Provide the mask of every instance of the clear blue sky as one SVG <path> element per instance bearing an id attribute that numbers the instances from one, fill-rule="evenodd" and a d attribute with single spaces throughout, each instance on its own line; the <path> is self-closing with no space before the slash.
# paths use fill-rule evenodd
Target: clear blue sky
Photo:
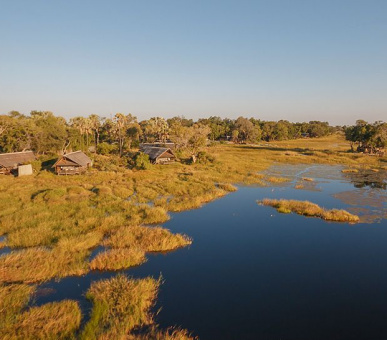
<path id="1" fill-rule="evenodd" d="M 193 119 L 213 115 L 234 118 L 240 115 L 268 120 L 286 119 L 292 121 L 326 120 L 334 124 L 350 124 L 361 118 L 371 121 L 387 119 L 387 0 L 286 0 L 244 1 L 178 0 L 137 1 L 35 0 L 0 0 L 0 113 L 17 110 L 27 114 L 32 110 L 48 110 L 65 117 L 95 113 L 106 117 L 117 112 L 132 113 L 142 120 L 157 115 L 167 117 L 182 115 Z"/>

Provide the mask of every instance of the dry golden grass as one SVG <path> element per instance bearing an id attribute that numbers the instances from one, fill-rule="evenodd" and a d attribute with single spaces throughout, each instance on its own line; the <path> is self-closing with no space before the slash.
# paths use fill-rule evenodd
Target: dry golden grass
<path id="1" fill-rule="evenodd" d="M 32 295 L 35 291 L 35 286 L 28 285 L 24 284 L 16 284 L 8 285 L 0 284 L 0 334 L 5 334 L 7 329 L 12 328 L 17 319 L 18 315 L 22 310 L 28 303 Z"/>
<path id="2" fill-rule="evenodd" d="M 38 307 L 33 307 L 18 316 L 16 322 L 2 333 L 2 339 L 40 339 L 44 340 L 69 339 L 74 338 L 75 332 L 80 327 L 81 317 L 81 311 L 77 302 L 69 300 L 65 300 L 60 302 L 49 303 Z"/>
<path id="3" fill-rule="evenodd" d="M 121 248 L 117 249 L 113 249 L 102 252 L 97 255 L 90 263 L 90 268 L 93 270 L 118 270 L 127 268 L 139 265 L 147 261 L 146 259 L 144 251 L 138 248 Z"/>
<path id="4" fill-rule="evenodd" d="M 0 257 L 0 282 L 24 282 L 28 283 L 45 281 L 53 278 L 57 278 L 74 275 L 80 275 L 85 274 L 88 270 L 86 259 L 89 253 L 85 251 L 75 252 L 69 252 L 60 249 L 52 250 L 41 248 L 30 248 L 25 250 L 10 252 L 12 253 Z"/>
<path id="5" fill-rule="evenodd" d="M 228 192 L 234 192 L 238 190 L 237 187 L 229 183 L 219 183 L 218 182 L 217 187 Z"/>
<path id="6" fill-rule="evenodd" d="M 245 145 L 219 145 L 207 148 L 206 152 L 215 160 L 213 163 L 188 165 L 177 162 L 168 166 L 152 166 L 152 170 L 136 171 L 114 167 L 114 171 L 94 171 L 82 176 L 59 176 L 43 171 L 33 176 L 16 178 L 9 176 L 0 176 L 0 188 L 2 196 L 0 202 L 0 235 L 7 235 L 6 244 L 13 248 L 29 248 L 0 257 L 0 281 L 11 282 L 38 282 L 70 275 L 82 275 L 90 269 L 88 261 L 91 248 L 102 244 L 105 236 L 112 238 L 121 231 L 122 226 L 133 226 L 162 223 L 169 219 L 168 212 L 198 208 L 208 202 L 223 196 L 235 188 L 228 183 L 267 184 L 268 180 L 260 173 L 275 162 L 294 164 L 326 163 L 344 165 L 349 168 L 362 168 L 377 169 L 386 168 L 387 158 L 373 157 L 347 152 L 349 146 L 342 136 L 336 135 L 318 139 L 304 139 L 288 141 L 265 143 L 259 146 Z M 131 241 L 142 245 L 146 251 L 173 249 L 178 236 L 174 235 L 166 243 L 151 241 L 155 234 L 151 228 L 146 230 L 151 234 L 141 236 L 139 240 Z M 187 245 L 187 239 L 177 242 L 178 246 Z M 110 331 L 101 331 L 99 336 L 104 337 Z M 272 183 L 282 182 L 276 178 Z M 114 266 L 113 260 L 107 267 Z M 0 247 L 4 246 L 4 242 L 0 242 Z"/>
<path id="7" fill-rule="evenodd" d="M 153 323 L 153 316 L 150 311 L 155 301 L 160 283 L 160 281 L 149 278 L 140 279 L 138 280 L 130 279 L 123 275 L 119 275 L 108 280 L 104 280 L 93 282 L 87 293 L 87 297 L 93 302 L 93 308 L 91 318 L 84 328 L 81 338 L 86 340 L 95 339 L 123 339 L 136 327 Z"/>
<path id="8" fill-rule="evenodd" d="M 290 179 L 289 178 L 279 177 L 269 176 L 271 177 L 265 177 L 265 179 L 266 181 L 274 184 L 277 183 L 282 183 L 290 181 Z"/>
<path id="9" fill-rule="evenodd" d="M 187 330 L 176 328 L 172 328 L 165 330 L 160 330 L 155 327 L 153 327 L 144 334 L 128 335 L 130 336 L 123 338 L 126 340 L 194 340 L 199 338 L 191 336 Z"/>
<path id="10" fill-rule="evenodd" d="M 318 217 L 328 221 L 345 222 L 359 222 L 359 217 L 348 212 L 344 210 L 340 210 L 334 209 L 330 210 L 326 210 L 320 207 L 316 204 L 307 201 L 287 200 L 263 199 L 262 201 L 258 201 L 257 203 L 269 206 L 276 208 L 278 212 L 283 213 L 289 213 L 294 212 L 301 215 L 313 217 Z"/>
<path id="11" fill-rule="evenodd" d="M 179 234 L 174 234 L 165 228 L 157 227 L 133 226 L 126 227 L 122 227 L 107 238 L 104 242 L 105 246 L 113 248 L 121 248 L 132 247 L 140 249 L 147 252 L 167 251 L 186 246 L 192 243 L 192 241 L 188 236 Z"/>
<path id="12" fill-rule="evenodd" d="M 357 169 L 344 169 L 343 168 L 342 173 L 357 173 L 360 171 Z"/>

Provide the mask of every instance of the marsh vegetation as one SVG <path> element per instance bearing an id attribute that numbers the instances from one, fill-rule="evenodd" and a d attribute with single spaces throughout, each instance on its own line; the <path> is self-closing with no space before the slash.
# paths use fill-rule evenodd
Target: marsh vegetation
<path id="1" fill-rule="evenodd" d="M 119 161 L 108 171 L 92 171 L 85 175 L 70 177 L 58 177 L 43 169 L 30 178 L 0 177 L 0 236 L 6 236 L 0 243 L 0 247 L 10 247 L 11 253 L 0 256 L 0 275 L 3 306 L 9 306 L 8 310 L 0 325 L 1 332 L 10 338 L 24 337 L 27 332 L 34 334 L 31 323 L 47 338 L 59 338 L 82 333 L 84 338 L 95 332 L 95 338 L 105 338 L 111 334 L 131 334 L 132 326 L 122 324 L 119 316 L 116 324 L 105 316 L 101 308 L 112 308 L 103 298 L 102 288 L 109 297 L 109 283 L 93 286 L 88 295 L 95 305 L 90 322 L 80 331 L 80 310 L 75 301 L 66 301 L 45 306 L 27 307 L 35 288 L 30 285 L 74 275 L 83 275 L 93 270 L 120 270 L 146 262 L 148 252 L 169 251 L 190 245 L 193 241 L 189 236 L 173 233 L 159 226 L 170 218 L 169 213 L 197 208 L 208 202 L 237 190 L 236 184 L 251 184 L 267 186 L 289 182 L 288 178 L 261 173 L 276 161 L 286 164 L 302 164 L 320 163 L 339 164 L 358 168 L 381 169 L 380 176 L 385 163 L 385 159 L 346 152 L 346 143 L 339 134 L 317 139 L 276 141 L 270 143 L 251 145 L 236 145 L 218 144 L 206 148 L 210 161 L 189 164 L 183 161 L 166 166 L 155 165 L 148 170 L 138 170 L 121 167 Z M 122 277 L 113 284 L 128 287 L 149 287 L 150 294 L 136 288 L 144 296 L 144 300 L 138 299 L 136 303 L 146 306 L 146 313 L 150 313 L 160 281 L 149 281 L 145 284 L 136 283 Z M 160 330 L 152 326 L 148 315 L 135 318 L 131 325 L 145 323 L 150 325 L 146 330 L 156 338 L 189 338 L 187 331 L 178 329 Z M 338 218 L 353 222 L 353 215 L 342 213 L 322 211 L 312 206 L 320 217 L 333 220 Z M 73 322 L 64 322 L 67 326 L 63 328 L 53 321 L 53 334 L 38 325 L 42 323 L 50 324 L 50 315 L 57 315 L 58 321 L 73 317 Z M 304 214 L 311 213 L 310 207 L 281 206 L 283 211 L 300 211 Z M 104 251 L 90 259 L 91 252 L 98 246 L 106 247 Z M 96 166 L 106 160 L 96 156 Z M 19 333 L 13 333 L 14 325 L 18 325 Z M 181 153 L 181 160 L 190 155 Z M 122 301 L 125 311 L 129 307 Z M 110 155 L 113 164 L 116 156 Z"/>
<path id="2" fill-rule="evenodd" d="M 359 221 L 359 217 L 348 212 L 344 210 L 340 210 L 336 209 L 327 210 L 314 203 L 307 201 L 288 200 L 282 199 L 279 200 L 275 199 L 264 199 L 256 203 L 276 208 L 278 212 L 283 213 L 289 213 L 293 212 L 302 215 L 310 217 L 318 217 L 325 220 L 329 221 L 342 222 L 350 222 L 354 223 Z"/>

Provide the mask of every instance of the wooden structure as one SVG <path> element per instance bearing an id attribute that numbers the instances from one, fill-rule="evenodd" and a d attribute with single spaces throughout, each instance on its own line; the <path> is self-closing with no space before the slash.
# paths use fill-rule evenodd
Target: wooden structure
<path id="1" fill-rule="evenodd" d="M 78 175 L 84 173 L 88 168 L 92 166 L 92 161 L 86 154 L 81 151 L 75 151 L 77 152 L 72 152 L 64 155 L 57 160 L 57 162 L 52 167 L 55 168 L 55 172 L 59 175 Z"/>
<path id="2" fill-rule="evenodd" d="M 151 147 L 161 147 L 168 148 L 172 150 L 176 149 L 175 148 L 175 143 L 174 143 L 170 141 L 162 142 L 156 141 L 152 143 L 142 143 L 140 144 L 140 148 Z"/>
<path id="3" fill-rule="evenodd" d="M 19 152 L 0 154 L 0 174 L 17 174 L 18 166 L 19 166 L 32 161 L 35 160 L 35 156 L 33 152 L 34 151 L 26 151 L 22 152 Z"/>
<path id="4" fill-rule="evenodd" d="M 140 148 L 140 152 L 141 151 L 149 156 L 151 163 L 156 164 L 169 164 L 175 161 L 176 160 L 176 156 L 175 156 L 170 148 L 161 147 L 147 146 L 143 146 Z"/>
<path id="5" fill-rule="evenodd" d="M 18 177 L 24 176 L 28 176 L 33 174 L 33 169 L 31 164 L 27 164 L 25 165 L 19 165 L 17 171 Z"/>

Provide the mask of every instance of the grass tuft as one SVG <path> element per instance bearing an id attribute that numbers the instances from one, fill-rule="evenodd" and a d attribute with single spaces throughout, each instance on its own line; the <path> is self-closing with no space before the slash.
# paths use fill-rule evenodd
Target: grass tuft
<path id="1" fill-rule="evenodd" d="M 90 268 L 93 270 L 118 270 L 123 269 L 142 264 L 142 263 L 146 262 L 145 252 L 140 249 L 136 248 L 121 248 L 115 249 L 108 250 L 98 254 L 90 263 Z"/>
<path id="2" fill-rule="evenodd" d="M 308 216 L 313 217 L 318 217 L 328 221 L 345 222 L 359 222 L 359 217 L 348 212 L 344 210 L 339 210 L 335 209 L 329 210 L 322 208 L 316 204 L 307 201 L 287 200 L 266 199 L 257 202 L 257 203 L 276 208 L 278 212 L 283 213 L 289 213 L 294 212 L 300 215 Z"/>
<path id="3" fill-rule="evenodd" d="M 229 183 L 219 183 L 218 182 L 217 187 L 228 192 L 234 192 L 238 190 L 237 187 Z"/>
<path id="4" fill-rule="evenodd" d="M 122 227 L 107 238 L 104 242 L 105 246 L 113 248 L 121 248 L 132 247 L 141 249 L 146 252 L 167 251 L 186 246 L 192 243 L 192 239 L 185 235 L 171 233 L 169 230 L 159 227 L 131 226 L 127 227 Z"/>
<path id="5" fill-rule="evenodd" d="M 80 327 L 81 317 L 81 311 L 77 302 L 68 300 L 58 302 L 50 303 L 37 307 L 33 307 L 18 316 L 16 322 L 3 333 L 4 339 L 43 339 L 47 340 L 66 339 L 74 338 L 76 330 Z"/>
<path id="6" fill-rule="evenodd" d="M 71 252 L 61 249 L 50 250 L 45 248 L 30 248 L 25 250 L 10 252 L 12 253 L 0 257 L 0 281 L 12 283 L 13 282 L 24 282 L 29 283 L 45 281 L 53 278 L 57 278 L 74 275 L 80 275 L 84 274 L 88 271 L 86 259 L 89 253 L 85 251 L 75 252 Z"/>
<path id="7" fill-rule="evenodd" d="M 86 295 L 93 303 L 93 308 L 90 321 L 87 323 L 80 338 L 85 340 L 100 339 L 123 339 L 136 327 L 152 324 L 154 318 L 150 312 L 151 307 L 154 305 L 160 283 L 160 280 L 156 280 L 152 278 L 147 278 L 136 280 L 130 279 L 124 275 L 119 275 L 110 279 L 93 282 Z"/>

